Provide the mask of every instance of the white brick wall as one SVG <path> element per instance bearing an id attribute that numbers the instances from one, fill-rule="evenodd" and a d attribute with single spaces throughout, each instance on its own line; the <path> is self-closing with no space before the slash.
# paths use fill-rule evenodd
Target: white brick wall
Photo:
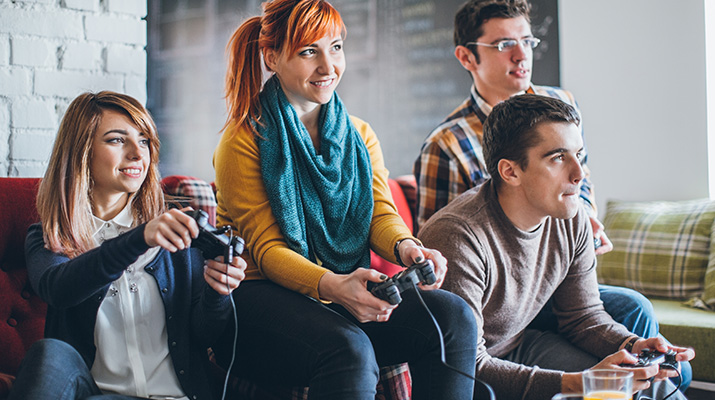
<path id="1" fill-rule="evenodd" d="M 0 0 L 0 176 L 43 176 L 60 120 L 70 101 L 84 91 L 112 90 L 129 94 L 146 104 L 146 72 L 147 58 L 145 48 L 147 40 L 146 24 L 147 0 Z"/>

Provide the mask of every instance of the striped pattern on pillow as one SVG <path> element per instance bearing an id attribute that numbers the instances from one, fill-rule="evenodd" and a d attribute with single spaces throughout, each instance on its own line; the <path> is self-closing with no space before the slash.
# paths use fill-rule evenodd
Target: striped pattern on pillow
<path id="1" fill-rule="evenodd" d="M 639 291 L 645 295 L 675 299 L 684 299 L 704 294 L 705 275 L 710 259 L 711 236 L 715 214 L 715 201 L 703 199 L 698 200 L 675 202 L 627 202 L 609 201 L 604 222 L 606 233 L 614 244 L 614 250 L 598 258 L 598 275 L 600 283 L 629 287 Z"/>

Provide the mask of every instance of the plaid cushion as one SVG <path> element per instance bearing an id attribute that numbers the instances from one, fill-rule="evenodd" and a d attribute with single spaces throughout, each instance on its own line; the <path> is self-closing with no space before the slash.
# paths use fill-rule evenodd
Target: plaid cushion
<path id="1" fill-rule="evenodd" d="M 676 299 L 683 299 L 703 294 L 706 270 L 710 261 L 711 236 L 715 214 L 715 202 L 705 199 L 699 200 L 676 202 L 608 202 L 604 223 L 605 229 L 614 246 L 614 250 L 599 257 L 598 277 L 601 283 L 630 287 L 646 295 Z"/>
<path id="2" fill-rule="evenodd" d="M 700 308 L 715 311 L 715 240 L 711 240 L 710 247 L 710 256 L 708 265 L 705 276 L 704 285 L 704 290 L 703 295 L 694 302 L 694 305 Z M 713 228 L 713 232 L 715 232 L 715 222 Z"/>
<path id="3" fill-rule="evenodd" d="M 163 178 L 161 182 L 163 190 L 166 195 L 166 199 L 170 206 L 179 207 L 191 206 L 195 209 L 200 209 L 206 211 L 209 216 L 209 223 L 215 226 L 216 220 L 216 210 L 217 204 L 212 185 L 198 178 L 187 176 L 173 175 Z"/>

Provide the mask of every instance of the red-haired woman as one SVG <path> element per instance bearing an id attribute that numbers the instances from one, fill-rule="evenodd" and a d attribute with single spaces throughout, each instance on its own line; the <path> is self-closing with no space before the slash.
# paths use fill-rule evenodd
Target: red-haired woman
<path id="1" fill-rule="evenodd" d="M 220 261 L 204 260 L 198 250 L 188 247 L 199 231 L 195 220 L 178 209 L 165 211 L 158 170 L 159 143 L 155 126 L 148 112 L 138 101 L 127 95 L 105 91 L 98 93 L 84 93 L 72 101 L 62 119 L 48 167 L 38 192 L 37 208 L 42 222 L 29 227 L 26 243 L 28 276 L 33 288 L 48 305 L 45 333 L 46 337 L 32 346 L 22 364 L 9 399 L 28 400 L 103 398 L 207 399 L 213 396 L 208 384 L 206 350 L 231 318 L 230 294 L 244 277 L 245 262 L 236 256 L 229 266 Z"/>
<path id="2" fill-rule="evenodd" d="M 440 364 L 440 337 L 415 291 L 407 291 L 398 307 L 373 296 L 366 288 L 367 282 L 380 282 L 387 277 L 369 268 L 371 248 L 385 258 L 408 265 L 428 259 L 433 261 L 438 282 L 419 291 L 443 330 L 447 363 L 471 376 L 475 369 L 476 331 L 474 316 L 461 298 L 439 289 L 446 272 L 446 261 L 437 251 L 421 247 L 397 213 L 387 184 L 388 174 L 377 137 L 367 123 L 349 116 L 335 90 L 346 67 L 343 49 L 345 28 L 338 12 L 324 0 L 275 0 L 265 3 L 263 16 L 249 19 L 234 32 L 228 47 L 230 59 L 225 86 L 229 115 L 215 158 L 219 224 L 230 224 L 246 241 L 247 279 L 234 294 L 239 308 L 238 371 L 258 379 L 308 386 L 310 399 L 374 399 L 379 366 L 408 361 L 411 370 L 414 399 L 471 399 L 473 381 Z M 220 362 L 225 363 L 231 352 L 229 341 L 216 352 Z M 263 83 L 262 66 L 273 74 Z"/>

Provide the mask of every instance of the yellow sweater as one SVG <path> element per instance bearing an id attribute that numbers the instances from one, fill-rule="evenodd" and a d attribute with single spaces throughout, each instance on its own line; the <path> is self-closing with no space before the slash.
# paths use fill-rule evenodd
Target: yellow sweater
<path id="1" fill-rule="evenodd" d="M 290 249 L 286 244 L 282 233 L 272 212 L 261 175 L 260 156 L 256 137 L 248 129 L 231 124 L 226 129 L 214 154 L 218 206 L 217 211 L 217 225 L 231 225 L 235 233 L 245 239 L 246 249 L 242 256 L 248 264 L 246 280 L 268 279 L 291 290 L 319 299 L 318 282 L 328 270 L 314 263 Z M 351 117 L 352 122 L 364 141 L 370 154 L 373 173 L 373 188 L 374 208 L 369 235 L 370 247 L 379 255 L 395 263 L 393 248 L 398 240 L 413 237 L 397 212 L 388 184 L 388 171 L 385 167 L 382 152 L 376 135 L 368 124 L 357 118 Z"/>

